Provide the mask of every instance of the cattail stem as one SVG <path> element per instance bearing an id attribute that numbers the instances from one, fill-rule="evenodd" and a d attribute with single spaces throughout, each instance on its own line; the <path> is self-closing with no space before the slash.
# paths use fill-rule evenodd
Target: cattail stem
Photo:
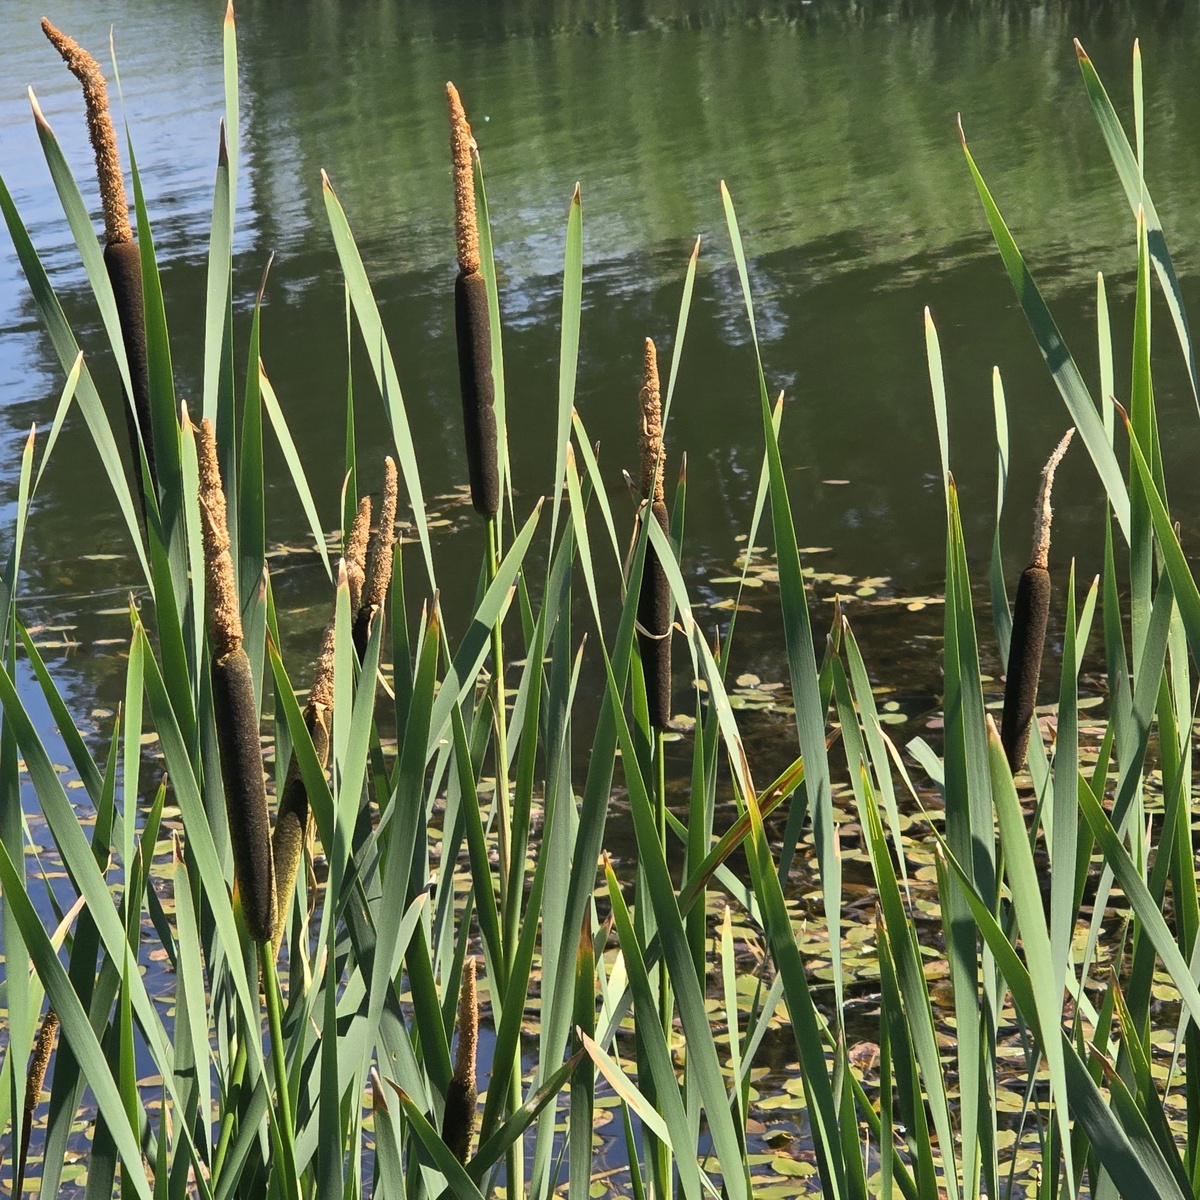
<path id="1" fill-rule="evenodd" d="M 42 1021 L 28 1068 L 24 1101 L 20 1152 L 15 1167 L 15 1177 L 12 1195 L 18 1200 L 23 1190 L 34 1117 L 39 1104 L 59 1024 L 57 1013 L 53 1007 L 49 1007 Z"/>
<path id="2" fill-rule="evenodd" d="M 498 618 L 491 631 L 492 682 L 496 745 L 495 756 L 495 793 L 499 892 L 503 900 L 503 950 L 505 971 L 510 970 L 517 951 L 524 889 L 518 878 L 522 866 L 513 862 L 512 831 L 512 809 L 508 778 L 507 713 L 502 622 Z M 516 1200 L 524 1196 L 524 1162 L 519 1143 L 510 1147 L 506 1153 L 506 1177 L 510 1181 L 509 1194 Z M 489 586 L 496 576 L 499 562 L 499 535 L 497 519 L 493 517 L 487 521 L 486 581 Z M 510 1109 L 515 1112 L 521 1106 L 521 1051 L 517 1046 L 513 1069 L 510 1073 Z"/>
<path id="3" fill-rule="evenodd" d="M 1010 769 L 1015 773 L 1024 765 L 1030 740 L 1050 605 L 1051 583 L 1048 567 L 1052 519 L 1051 496 L 1055 472 L 1075 432 L 1071 428 L 1061 440 L 1042 471 L 1035 513 L 1035 520 L 1030 562 L 1021 575 L 1015 597 L 1001 726 L 1001 740 Z"/>
<path id="4" fill-rule="evenodd" d="M 503 631 L 501 622 L 498 618 L 491 631 L 492 680 L 495 738 L 495 798 L 498 844 L 498 878 L 500 894 L 506 901 L 506 958 L 515 952 L 517 926 L 519 921 L 519 910 L 512 912 L 507 903 L 510 891 L 512 814 L 508 774 L 506 689 L 504 677 Z M 498 532 L 494 518 L 487 521 L 486 583 L 490 586 L 498 570 Z"/>
<path id="5" fill-rule="evenodd" d="M 105 230 L 104 262 L 113 290 L 128 365 L 132 396 L 127 397 L 145 453 L 152 486 L 158 488 L 152 430 L 151 406 L 140 256 L 130 223 L 128 202 L 104 76 L 94 57 L 43 17 L 42 30 L 82 86 L 90 141 L 94 152 Z M 140 479 L 138 444 L 131 430 L 131 447 L 135 475 Z"/>
<path id="6" fill-rule="evenodd" d="M 222 1114 L 217 1144 L 214 1154 L 211 1181 L 214 1192 L 220 1178 L 240 1110 L 241 1090 L 248 1062 L 248 1057 L 245 1038 L 239 1039 L 231 1074 L 227 1086 L 227 1098 Z"/>
<path id="7" fill-rule="evenodd" d="M 465 961 L 458 1010 L 458 1037 L 453 1075 L 446 1091 L 441 1138 L 460 1163 L 466 1163 L 469 1156 L 477 1115 L 476 1069 L 479 1013 L 476 986 L 476 963 L 473 957 Z"/>
<path id="8" fill-rule="evenodd" d="M 242 645 L 242 632 L 214 431 L 211 421 L 203 419 L 197 443 L 211 660 L 210 669 L 216 730 L 234 862 L 235 879 L 248 929 L 256 942 L 271 942 L 276 920 L 275 879 L 259 732 L 259 721 L 249 660 Z"/>
<path id="9" fill-rule="evenodd" d="M 295 1148 L 295 1129 L 289 1093 L 288 1077 L 282 1026 L 282 998 L 276 972 L 274 951 L 267 941 L 261 941 L 259 945 L 259 958 L 268 1014 L 276 1092 L 276 1103 L 272 1111 L 278 1124 L 282 1151 L 283 1193 L 288 1200 L 301 1200 L 301 1195 Z"/>
<path id="10" fill-rule="evenodd" d="M 499 480 L 489 304 L 486 284 L 482 275 L 474 185 L 474 156 L 477 148 L 458 93 L 451 82 L 446 85 L 450 117 L 455 216 L 456 254 L 459 270 L 455 283 L 455 322 L 466 453 L 473 506 L 485 518 L 495 517 L 499 508 Z"/>

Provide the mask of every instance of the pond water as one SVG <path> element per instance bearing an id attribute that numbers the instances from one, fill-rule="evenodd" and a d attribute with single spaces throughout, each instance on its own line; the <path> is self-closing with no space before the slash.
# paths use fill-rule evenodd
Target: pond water
<path id="1" fill-rule="evenodd" d="M 268 257 L 275 255 L 266 297 L 263 358 L 295 433 L 325 525 L 336 526 L 346 365 L 340 278 L 321 200 L 320 169 L 327 170 L 356 234 L 385 317 L 431 495 L 464 483 L 452 329 L 453 244 L 443 81 L 453 77 L 464 95 L 482 153 L 496 233 L 516 487 L 527 506 L 550 482 L 566 208 L 576 180 L 583 186 L 585 266 L 578 404 L 616 493 L 636 453 L 634 410 L 643 336 L 669 351 L 687 256 L 697 235 L 703 239 L 697 288 L 668 436 L 668 454 L 689 457 L 688 559 L 704 566 L 733 561 L 762 461 L 753 360 L 717 189 L 724 178 L 737 204 L 750 261 L 769 387 L 786 392 L 783 438 L 801 544 L 831 547 L 821 566 L 856 576 L 890 576 L 904 593 L 937 591 L 942 570 L 942 516 L 921 314 L 930 305 L 941 335 L 952 409 L 953 458 L 975 557 L 986 557 L 995 485 L 990 368 L 1003 370 L 1014 436 L 1006 547 L 1022 562 L 1036 470 L 1067 421 L 995 252 L 959 147 L 954 116 L 961 111 L 974 154 L 1096 391 L 1095 271 L 1107 275 L 1119 360 L 1129 340 L 1134 226 L 1083 91 L 1071 38 L 1079 36 L 1128 119 L 1131 42 L 1140 35 L 1145 59 L 1148 176 L 1188 297 L 1198 292 L 1200 23 L 1169 5 L 805 4 L 718 0 L 504 4 L 245 0 L 238 6 L 242 126 L 235 294 L 243 320 Z M 220 2 L 78 0 L 61 19 L 103 59 L 110 25 L 161 261 L 180 395 L 200 393 L 205 261 L 221 97 Z M 24 589 L 49 641 L 73 642 L 59 675 L 82 704 L 111 697 L 120 671 L 105 643 L 125 632 L 119 610 L 136 573 L 124 557 L 128 543 L 81 420 L 62 437 L 33 516 Z M 91 202 L 96 196 L 77 87 L 39 33 L 40 2 L 7 0 L 0 112 L 0 167 L 111 401 L 116 379 L 34 132 L 24 88 L 31 83 Z M 9 514 L 20 445 L 31 423 L 48 424 L 62 380 L 6 237 L 0 240 L 0 453 Z M 1080 452 L 1059 473 L 1056 555 L 1078 554 L 1089 577 L 1100 556 L 1096 478 Z M 1160 416 L 1166 430 L 1197 419 L 1164 312 L 1158 326 Z M 1175 509 L 1186 517 L 1200 504 L 1193 438 L 1164 438 Z M 304 544 L 300 511 L 277 454 L 269 461 L 271 538 Z M 359 452 L 371 459 L 386 448 L 382 410 L 359 369 Z M 475 533 L 441 538 L 439 574 L 470 584 L 478 549 Z M 314 563 L 294 574 L 299 599 L 321 579 Z"/>

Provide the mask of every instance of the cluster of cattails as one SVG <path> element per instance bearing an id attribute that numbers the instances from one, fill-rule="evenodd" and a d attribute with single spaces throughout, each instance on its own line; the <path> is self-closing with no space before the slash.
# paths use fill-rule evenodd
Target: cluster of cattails
<path id="1" fill-rule="evenodd" d="M 199 498 L 203 535 L 214 714 L 234 864 L 235 880 L 248 931 L 258 943 L 271 941 L 276 925 L 276 888 L 257 710 L 251 669 L 245 649 L 226 518 L 226 502 L 221 479 L 213 424 L 206 417 L 201 423 L 197 445 L 199 468 Z"/>
<path id="2" fill-rule="evenodd" d="M 499 507 L 499 476 L 491 353 L 491 334 L 486 285 L 482 274 L 475 200 L 473 154 L 476 146 L 458 92 L 451 82 L 446 85 L 450 116 L 456 240 L 458 271 L 455 284 L 455 316 L 460 385 L 472 505 L 484 518 L 495 518 Z"/>
<path id="3" fill-rule="evenodd" d="M 22 1192 L 31 1139 L 33 1121 L 41 1096 L 60 1020 L 54 1008 L 49 1007 L 43 1019 L 34 1046 L 27 1074 L 23 1111 L 23 1118 L 20 1154 L 16 1164 L 16 1174 L 12 1195 L 18 1198 Z"/>
<path id="4" fill-rule="evenodd" d="M 378 528 L 369 558 L 367 552 L 372 513 L 371 497 L 362 497 L 346 543 L 342 567 L 346 578 L 353 621 L 354 644 L 360 661 L 364 655 L 371 624 L 383 610 L 392 574 L 399 478 L 393 458 L 385 458 L 385 476 Z M 276 948 L 280 942 L 299 867 L 310 830 L 308 793 L 296 757 L 292 758 L 280 800 L 272 844 L 278 899 L 278 910 L 275 934 Z M 305 723 L 322 769 L 328 764 L 334 698 L 335 616 L 331 616 L 325 628 L 304 713 Z"/>
<path id="5" fill-rule="evenodd" d="M 667 727 L 671 717 L 671 599 L 668 581 L 657 551 L 648 543 L 646 552 L 638 604 L 638 640 L 644 672 L 650 723 L 656 729 Z M 665 463 L 660 385 L 655 344 L 647 337 L 644 350 L 643 383 L 639 394 L 640 414 L 640 489 L 643 502 L 649 506 L 650 516 L 665 534 L 669 533 L 669 521 L 664 499 L 663 475 Z"/>
<path id="6" fill-rule="evenodd" d="M 103 259 L 114 293 L 132 389 L 130 428 L 135 475 L 138 470 L 138 434 L 143 445 L 152 484 L 158 487 L 154 453 L 140 255 L 130 223 L 128 203 L 104 76 L 93 56 L 43 18 L 42 30 L 82 85 L 89 134 L 94 153 L 103 212 L 105 236 Z"/>
<path id="7" fill-rule="evenodd" d="M 453 1074 L 446 1092 L 442 1128 L 442 1139 L 458 1161 L 465 1164 L 468 1159 L 477 1116 L 476 1068 L 479 1014 L 476 986 L 476 960 L 472 957 L 465 962 L 458 1009 L 458 1036 Z"/>
<path id="8" fill-rule="evenodd" d="M 1075 432 L 1072 428 L 1064 436 L 1048 460 L 1042 472 L 1035 512 L 1034 531 L 1030 563 L 1021 574 L 1015 600 L 1000 735 L 1010 769 L 1015 773 L 1024 765 L 1035 707 L 1048 617 L 1051 588 L 1048 561 L 1051 539 L 1051 497 L 1054 474 Z"/>

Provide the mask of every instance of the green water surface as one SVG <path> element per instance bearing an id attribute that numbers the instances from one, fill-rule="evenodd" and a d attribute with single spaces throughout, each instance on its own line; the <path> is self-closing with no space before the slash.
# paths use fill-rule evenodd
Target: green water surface
<path id="1" fill-rule="evenodd" d="M 527 508 L 550 481 L 566 210 L 575 182 L 582 184 L 585 244 L 584 311 L 577 405 L 601 454 L 618 513 L 625 512 L 621 469 L 634 466 L 641 339 L 652 335 L 669 356 L 687 255 L 701 237 L 699 280 L 667 440 L 672 468 L 689 456 L 687 566 L 695 574 L 732 561 L 748 522 L 761 456 L 754 362 L 717 191 L 724 178 L 737 204 L 749 256 L 769 388 L 786 392 L 783 438 L 801 544 L 832 547 L 822 566 L 854 575 L 889 576 L 912 594 L 938 589 L 943 563 L 942 506 L 921 318 L 928 304 L 940 329 L 952 407 L 953 458 L 977 562 L 988 554 L 995 481 L 990 370 L 1000 365 L 1009 397 L 1013 450 L 1006 550 L 1020 569 L 1037 467 L 1068 423 L 987 233 L 954 126 L 959 112 L 976 156 L 1090 383 L 1096 388 L 1095 272 L 1107 274 L 1119 360 L 1130 340 L 1134 224 L 1083 91 L 1071 38 L 1081 38 L 1128 122 L 1132 39 L 1141 37 L 1146 77 L 1147 174 L 1185 289 L 1195 303 L 1200 225 L 1200 55 L 1197 19 L 1163 4 L 804 4 L 669 0 L 444 4 L 433 0 L 242 0 L 237 10 L 241 68 L 241 154 L 235 292 L 242 323 L 270 255 L 262 354 L 305 461 L 324 524 L 337 526 L 346 386 L 343 293 L 321 199 L 320 170 L 327 170 L 355 231 L 388 326 L 430 496 L 465 483 L 452 326 L 453 249 L 444 84 L 451 77 L 462 91 L 483 157 L 494 221 L 518 507 Z M 106 61 L 110 26 L 160 255 L 180 396 L 199 396 L 208 221 L 221 105 L 221 0 L 75 0 L 49 15 Z M 38 500 L 25 560 L 29 618 L 67 628 L 64 671 L 86 698 L 114 686 L 121 667 L 105 664 L 107 639 L 128 636 L 119 611 L 136 576 L 122 528 L 81 420 L 66 430 Z M 38 30 L 43 0 L 6 0 L 0 19 L 0 166 L 116 413 L 115 373 L 35 136 L 24 87 L 32 85 L 99 217 L 78 89 Z M 31 423 L 48 424 L 62 380 L 6 237 L 0 237 L 0 452 L 10 509 L 19 447 Z M 1200 503 L 1193 403 L 1164 310 L 1157 323 L 1158 394 L 1173 506 L 1186 522 Z M 1099 563 L 1098 485 L 1081 451 L 1060 471 L 1056 556 L 1078 555 L 1088 577 Z M 438 574 L 470 598 L 480 533 L 450 506 Z M 358 348 L 356 383 L 365 484 L 388 447 L 382 410 Z M 303 548 L 305 526 L 273 446 L 270 538 Z M 284 605 L 309 602 L 323 586 L 315 558 L 297 555 L 276 582 Z"/>

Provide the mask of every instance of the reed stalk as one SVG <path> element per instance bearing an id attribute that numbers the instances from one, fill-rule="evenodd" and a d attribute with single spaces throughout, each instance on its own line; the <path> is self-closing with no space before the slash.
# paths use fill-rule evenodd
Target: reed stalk
<path id="1" fill-rule="evenodd" d="M 657 838 L 665 856 L 667 842 L 667 818 L 664 732 L 671 719 L 671 600 L 668 582 L 657 550 L 647 540 L 638 603 L 637 633 L 652 737 L 652 790 Z M 655 343 L 648 337 L 644 343 L 642 383 L 639 393 L 640 490 L 644 519 L 656 521 L 663 533 L 669 535 L 669 519 L 665 503 L 664 474 L 665 462 L 660 381 Z M 671 1146 L 651 1137 L 646 1141 L 656 1196 L 670 1196 Z M 669 1047 L 672 1028 L 672 1000 L 669 977 L 664 963 L 656 966 L 658 1019 Z"/>
<path id="2" fill-rule="evenodd" d="M 130 417 L 130 436 L 135 478 L 140 478 L 138 444 L 139 435 L 153 487 L 157 492 L 158 480 L 155 460 L 140 254 L 130 222 L 128 202 L 104 76 L 94 57 L 43 17 L 41 29 L 82 87 L 89 135 L 94 154 L 105 228 L 103 260 L 113 290 L 128 367 L 132 398 L 126 396 L 126 410 Z"/>
<path id="3" fill-rule="evenodd" d="M 1021 574 L 1015 599 L 1001 726 L 1001 740 L 1010 769 L 1015 774 L 1025 763 L 1036 702 L 1049 610 L 1051 583 L 1048 567 L 1052 519 L 1051 496 L 1055 472 L 1073 437 L 1073 427 L 1063 437 L 1043 468 L 1035 511 L 1035 520 L 1030 563 Z"/>
<path id="4" fill-rule="evenodd" d="M 206 417 L 201 423 L 197 445 L 199 465 L 199 496 L 203 534 L 214 715 L 234 862 L 235 883 L 250 934 L 257 943 L 271 943 L 277 918 L 274 864 L 252 673 L 243 640 L 214 428 Z"/>
<path id="5" fill-rule="evenodd" d="M 457 89 L 450 81 L 446 86 L 450 122 L 456 246 L 455 317 L 460 386 L 470 489 L 474 508 L 487 521 L 486 584 L 491 585 L 499 566 L 499 536 L 498 521 L 500 486 L 490 321 L 486 283 L 482 274 L 473 164 L 478 150 Z M 506 695 L 502 622 L 498 619 L 491 629 L 492 688 L 495 740 L 495 803 L 497 834 L 499 894 L 506 899 L 504 951 L 508 968 L 516 949 L 519 895 L 515 912 L 507 905 L 512 871 L 520 868 L 512 862 Z M 524 1165 L 520 1141 L 505 1154 L 510 1197 L 519 1198 L 524 1193 Z M 519 1048 L 511 1085 L 510 1105 L 514 1111 L 521 1104 Z"/>
<path id="6" fill-rule="evenodd" d="M 301 1194 L 295 1147 L 295 1126 L 290 1100 L 284 1038 L 282 1031 L 282 998 L 276 970 L 274 953 L 268 941 L 259 942 L 259 959 L 269 1023 L 273 1069 L 276 1087 L 276 1105 L 274 1116 L 279 1128 L 282 1154 L 283 1193 L 288 1200 L 300 1200 Z"/>

